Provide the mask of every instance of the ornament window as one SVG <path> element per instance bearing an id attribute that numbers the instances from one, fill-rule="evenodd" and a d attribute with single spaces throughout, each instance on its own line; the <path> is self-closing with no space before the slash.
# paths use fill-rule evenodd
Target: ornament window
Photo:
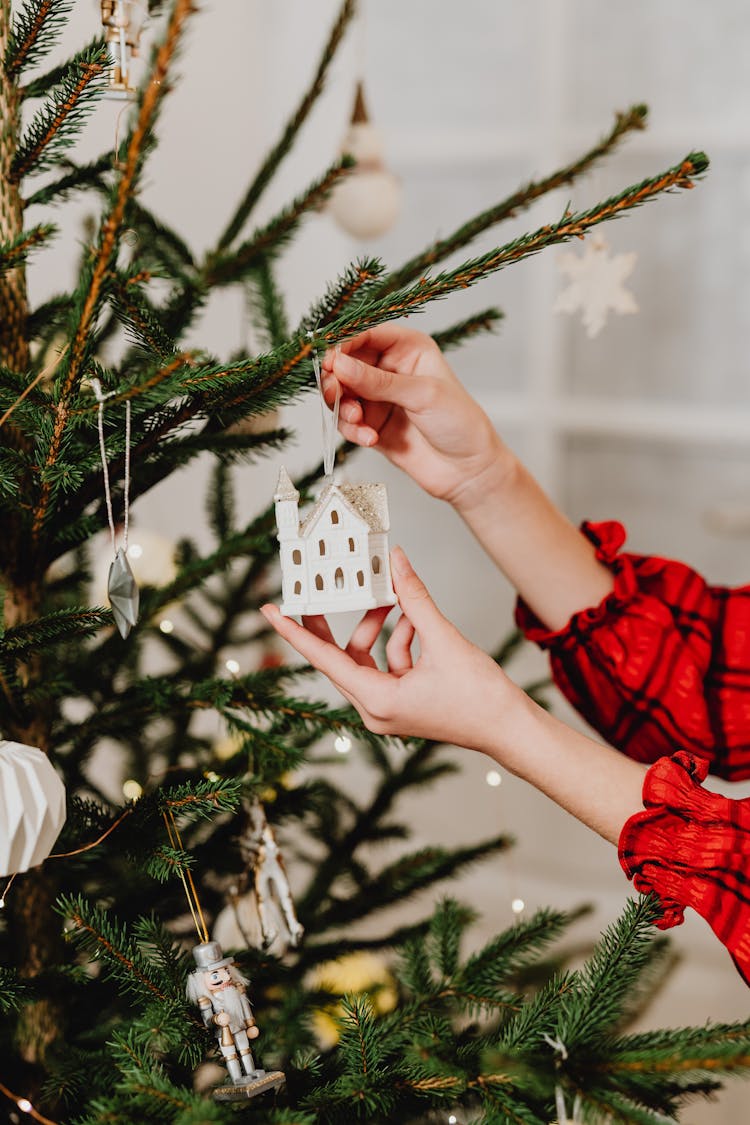
<path id="1" fill-rule="evenodd" d="M 302 587 L 301 583 L 298 579 L 294 584 L 294 595 L 300 595 Z"/>
<path id="2" fill-rule="evenodd" d="M 333 525 L 337 525 L 339 522 L 339 514 L 337 510 L 333 509 L 330 514 L 331 522 Z"/>
<path id="3" fill-rule="evenodd" d="M 322 576 L 319 572 L 315 577 L 315 586 L 316 590 L 321 591 L 324 589 L 324 581 Z"/>
<path id="4" fill-rule="evenodd" d="M 335 570 L 334 580 L 335 588 L 338 590 L 344 590 L 344 575 L 341 566 Z"/>
<path id="5" fill-rule="evenodd" d="M 356 553 L 356 545 L 354 537 L 349 537 L 348 541 L 348 545 L 350 553 Z"/>
<path id="6" fill-rule="evenodd" d="M 357 573 L 357 580 L 358 586 L 363 587 L 364 585 L 364 574 L 362 570 L 358 570 Z"/>
<path id="7" fill-rule="evenodd" d="M 318 544 L 319 548 L 319 552 L 320 556 L 325 556 L 326 552 L 325 539 L 320 539 Z"/>
<path id="8" fill-rule="evenodd" d="M 292 552 L 292 562 L 296 565 L 301 565 L 302 561 L 302 557 L 300 549 L 294 549 Z"/>
<path id="9" fill-rule="evenodd" d="M 372 559 L 372 569 L 374 574 L 379 574 L 381 569 L 381 561 L 379 556 L 374 555 Z"/>

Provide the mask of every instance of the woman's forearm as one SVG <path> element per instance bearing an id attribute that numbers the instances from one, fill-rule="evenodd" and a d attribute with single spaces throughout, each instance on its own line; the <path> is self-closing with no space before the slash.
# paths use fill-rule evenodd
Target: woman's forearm
<path id="1" fill-rule="evenodd" d="M 512 717 L 502 705 L 490 728 L 498 732 L 496 739 L 490 738 L 482 748 L 507 770 L 527 781 L 601 836 L 616 845 L 625 822 L 635 813 L 642 810 L 642 786 L 647 767 L 571 728 L 538 706 L 519 690 L 519 696 L 512 706 Z"/>
<path id="2" fill-rule="evenodd" d="M 594 547 L 554 505 L 528 471 L 506 447 L 500 445 L 497 458 L 482 478 L 471 481 L 454 499 L 455 508 L 485 550 L 544 624 L 552 630 L 563 629 L 573 613 L 596 604 L 613 589 L 613 575 L 595 557 Z"/>

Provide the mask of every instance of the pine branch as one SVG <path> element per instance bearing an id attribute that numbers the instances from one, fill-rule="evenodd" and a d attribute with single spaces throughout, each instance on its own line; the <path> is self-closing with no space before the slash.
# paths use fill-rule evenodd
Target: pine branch
<path id="1" fill-rule="evenodd" d="M 442 351 L 448 350 L 462 344 L 481 333 L 494 332 L 496 327 L 504 317 L 504 313 L 498 309 L 490 308 L 474 315 L 444 330 L 432 333 L 432 337 Z"/>
<path id="2" fill-rule="evenodd" d="M 11 656 L 14 660 L 24 658 L 30 654 L 56 645 L 62 642 L 93 635 L 101 628 L 111 625 L 111 612 L 103 610 L 80 610 L 60 610 L 7 630 L 0 637 L 0 660 Z"/>
<path id="3" fill-rule="evenodd" d="M 88 164 L 78 165 L 71 161 L 60 161 L 61 165 L 69 169 L 65 175 L 39 189 L 26 198 L 25 207 L 65 202 L 73 192 L 80 189 L 92 187 L 103 193 L 108 191 L 108 186 L 103 178 L 104 173 L 112 171 L 114 152 L 107 152 Z"/>
<path id="4" fill-rule="evenodd" d="M 355 0 L 344 0 L 324 49 L 311 85 L 305 93 L 295 112 L 286 125 L 278 142 L 270 151 L 221 237 L 217 248 L 219 252 L 226 249 L 237 237 L 254 207 L 283 159 L 289 152 L 303 124 L 324 88 L 328 71 L 348 24 L 355 12 Z"/>
<path id="5" fill-rule="evenodd" d="M 204 284 L 210 287 L 230 284 L 242 279 L 259 266 L 261 262 L 274 256 L 286 245 L 298 228 L 302 219 L 312 211 L 319 208 L 328 197 L 335 186 L 347 173 L 355 162 L 346 156 L 339 159 L 326 173 L 265 226 L 255 231 L 249 240 L 241 245 L 235 253 L 209 257 L 204 270 Z"/>
<path id="6" fill-rule="evenodd" d="M 267 258 L 263 258 L 245 286 L 245 293 L 249 312 L 256 313 L 252 320 L 256 323 L 256 334 L 262 328 L 263 345 L 268 348 L 278 347 L 289 334 L 283 299 L 278 287 L 271 264 Z"/>
<path id="7" fill-rule="evenodd" d="M 380 295 L 394 292 L 421 275 L 435 264 L 469 243 L 488 228 L 516 215 L 547 193 L 567 184 L 571 184 L 616 147 L 620 140 L 631 131 L 645 129 L 648 108 L 638 105 L 617 116 L 613 130 L 584 155 L 541 180 L 523 186 L 506 199 L 474 217 L 447 237 L 438 241 L 431 247 L 408 261 L 385 278 L 380 289 Z"/>
<path id="8" fill-rule="evenodd" d="M 4 60 L 4 66 L 9 78 L 15 78 L 25 67 L 35 65 L 51 50 L 73 7 L 73 0 L 27 0 L 25 7 L 16 15 Z"/>
<path id="9" fill-rule="evenodd" d="M 166 1000 L 167 996 L 163 989 L 163 983 L 154 979 L 154 967 L 148 964 L 136 942 L 128 936 L 126 927 L 113 918 L 109 912 L 91 904 L 81 896 L 61 897 L 57 907 L 58 913 L 67 921 L 66 935 L 75 945 L 101 960 L 108 975 L 115 979 L 123 990 L 144 997 L 154 996 L 161 1000 Z"/>
<path id="10" fill-rule="evenodd" d="M 35 248 L 48 240 L 57 233 L 57 228 L 50 224 L 40 224 L 28 231 L 23 232 L 17 237 L 9 242 L 0 245 L 0 273 L 17 268 L 25 262 L 29 253 Z"/>
<path id="11" fill-rule="evenodd" d="M 354 302 L 364 303 L 368 295 L 376 289 L 375 283 L 382 276 L 384 269 L 382 262 L 374 258 L 363 258 L 350 265 L 338 281 L 329 286 L 323 297 L 316 302 L 300 323 L 295 335 L 304 337 L 310 331 L 315 332 L 322 326 L 331 323 L 344 309 L 352 306 Z"/>
<path id="12" fill-rule="evenodd" d="M 544 226 L 467 262 L 453 270 L 430 277 L 424 277 L 414 286 L 389 295 L 380 296 L 361 310 L 340 317 L 320 336 L 329 346 L 349 334 L 361 331 L 385 320 L 396 319 L 421 309 L 429 301 L 442 298 L 452 292 L 469 287 L 490 274 L 537 253 L 544 248 L 582 237 L 595 226 L 615 218 L 669 191 L 694 188 L 694 180 L 702 175 L 708 167 L 708 160 L 703 153 L 692 153 L 678 164 L 659 175 L 643 181 L 585 211 L 574 214 L 566 212 L 557 223 Z"/>
<path id="13" fill-rule="evenodd" d="M 74 60 L 59 86 L 55 88 L 48 102 L 32 120 L 18 145 L 11 167 L 11 182 L 17 183 L 28 174 L 40 172 L 50 167 L 82 128 L 105 88 L 108 60 L 105 44 L 98 44 Z"/>
<path id="14" fill-rule="evenodd" d="M 93 263 L 82 282 L 80 315 L 74 332 L 68 357 L 60 376 L 54 426 L 43 469 L 39 499 L 33 513 L 32 536 L 37 541 L 48 518 L 48 508 L 54 492 L 50 471 L 54 466 L 60 452 L 69 414 L 69 399 L 81 380 L 85 362 L 90 350 L 92 330 L 100 306 L 106 277 L 117 248 L 127 204 L 136 186 L 156 115 L 167 86 L 167 77 L 171 63 L 177 51 L 186 22 L 194 10 L 192 0 L 175 0 L 164 38 L 155 53 L 150 75 L 142 90 L 137 119 L 129 139 L 122 172 L 113 194 L 113 204 L 101 225 L 98 244 Z"/>

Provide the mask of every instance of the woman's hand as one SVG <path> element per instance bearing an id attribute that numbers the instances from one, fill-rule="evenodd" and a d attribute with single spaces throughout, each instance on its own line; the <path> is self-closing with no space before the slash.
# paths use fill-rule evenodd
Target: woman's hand
<path id="1" fill-rule="evenodd" d="M 485 413 L 462 386 L 430 335 L 388 322 L 367 331 L 343 343 L 339 350 L 328 350 L 323 361 L 323 388 L 327 403 L 333 404 L 338 386 L 341 391 L 339 430 L 346 439 L 363 446 L 377 446 L 391 462 L 404 471 L 431 495 L 457 505 L 500 468 L 504 455 L 509 455 Z"/>
<path id="2" fill-rule="evenodd" d="M 335 642 L 324 617 L 307 617 L 302 626 L 281 614 L 275 605 L 264 605 L 261 611 L 275 630 L 315 667 L 326 675 L 357 710 L 366 726 L 375 733 L 428 738 L 448 742 L 489 753 L 497 753 L 499 729 L 507 731 L 508 712 L 514 702 L 525 698 L 489 656 L 472 644 L 440 613 L 400 547 L 390 552 L 394 588 L 403 612 L 386 645 L 388 672 L 378 670 L 371 653 L 391 606 L 370 610 L 355 629 L 347 646 L 342 650 Z M 420 646 L 419 658 L 414 662 L 410 648 L 416 635 Z"/>

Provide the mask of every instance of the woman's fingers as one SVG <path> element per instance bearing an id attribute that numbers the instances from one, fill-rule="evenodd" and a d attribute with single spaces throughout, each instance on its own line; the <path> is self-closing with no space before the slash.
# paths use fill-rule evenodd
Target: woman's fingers
<path id="1" fill-rule="evenodd" d="M 326 675 L 348 697 L 356 698 L 370 686 L 373 677 L 380 678 L 383 674 L 372 668 L 362 667 L 333 642 L 326 639 L 281 613 L 276 605 L 269 603 L 260 607 L 260 612 L 281 637 L 285 640 L 311 664 Z"/>
<path id="2" fill-rule="evenodd" d="M 390 554 L 393 583 L 402 611 L 411 622 L 422 639 L 427 640 L 447 623 L 432 599 L 425 585 L 415 572 L 402 548 L 394 547 Z"/>
<path id="3" fill-rule="evenodd" d="M 335 641 L 325 616 L 319 615 L 313 616 L 303 616 L 302 621 L 305 628 L 321 639 L 335 645 Z"/>
<path id="4" fill-rule="evenodd" d="M 371 650 L 381 633 L 385 620 L 391 611 L 392 606 L 384 606 L 368 611 L 355 628 L 344 651 L 358 663 L 372 665 Z"/>
<path id="5" fill-rule="evenodd" d="M 401 677 L 413 668 L 413 662 L 411 650 L 411 645 L 415 635 L 415 630 L 413 624 L 406 616 L 402 615 L 396 625 L 386 645 L 386 655 L 389 672 L 394 675 Z"/>

